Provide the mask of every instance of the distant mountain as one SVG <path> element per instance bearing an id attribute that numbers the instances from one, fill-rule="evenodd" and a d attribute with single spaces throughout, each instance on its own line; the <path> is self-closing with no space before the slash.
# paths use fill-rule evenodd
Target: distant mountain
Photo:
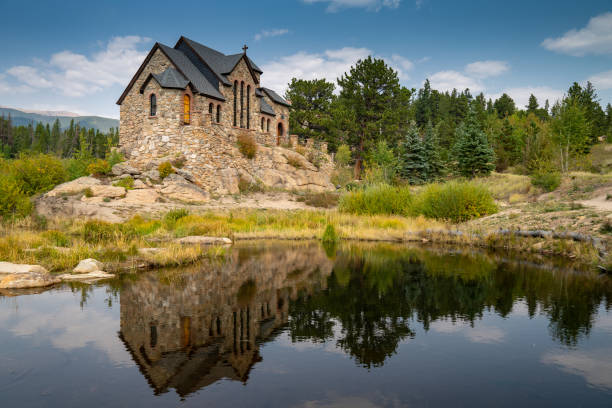
<path id="1" fill-rule="evenodd" d="M 31 123 L 40 123 L 52 125 L 58 118 L 62 129 L 68 128 L 72 120 L 81 127 L 98 129 L 103 132 L 108 132 L 110 128 L 119 127 L 119 121 L 115 119 L 96 116 L 80 116 L 72 112 L 52 111 L 44 111 L 24 110 L 5 107 L 0 107 L 0 116 L 8 117 L 10 113 L 13 126 L 22 126 Z"/>

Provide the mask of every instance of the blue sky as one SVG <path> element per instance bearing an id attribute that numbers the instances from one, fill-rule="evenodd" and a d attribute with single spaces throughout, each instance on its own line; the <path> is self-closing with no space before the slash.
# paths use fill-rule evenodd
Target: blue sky
<path id="1" fill-rule="evenodd" d="M 359 59 L 370 54 L 384 59 L 399 72 L 402 85 L 419 88 L 427 77 L 436 89 L 471 88 L 473 95 L 481 91 L 494 98 L 507 91 L 522 106 L 532 91 L 540 101 L 559 98 L 573 81 L 594 83 L 603 104 L 612 103 L 612 5 L 609 1 L 509 1 L 375 0 L 193 1 L 172 2 L 100 1 L 94 3 L 79 1 L 26 1 L 0 0 L 3 23 L 0 30 L 0 105 L 41 110 L 66 110 L 81 113 L 118 117 L 116 100 L 155 41 L 173 46 L 181 34 L 226 53 L 238 53 L 245 42 L 249 47 L 248 53 L 263 70 L 262 83 L 283 92 L 290 77 L 335 79 Z"/>

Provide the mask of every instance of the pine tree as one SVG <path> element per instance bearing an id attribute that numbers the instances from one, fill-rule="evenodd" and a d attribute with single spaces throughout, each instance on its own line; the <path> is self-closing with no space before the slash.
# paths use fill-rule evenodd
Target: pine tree
<path id="1" fill-rule="evenodd" d="M 464 176 L 471 177 L 487 175 L 495 169 L 495 154 L 489 143 L 486 135 L 479 127 L 472 112 L 470 112 L 467 119 L 457 128 L 456 135 L 456 143 L 453 150 L 457 161 L 457 168 L 459 173 Z"/>
<path id="2" fill-rule="evenodd" d="M 425 178 L 427 182 L 437 181 L 444 173 L 444 164 L 441 158 L 436 130 L 430 121 L 426 126 L 423 142 L 425 153 L 425 159 L 427 166 L 426 176 Z"/>
<path id="3" fill-rule="evenodd" d="M 415 123 L 412 123 L 408 130 L 400 147 L 399 173 L 402 178 L 406 180 L 411 184 L 423 184 L 427 179 L 428 170 L 427 157 L 424 144 L 418 132 L 418 129 Z"/>
<path id="4" fill-rule="evenodd" d="M 529 113 L 536 113 L 539 107 L 539 105 L 537 101 L 537 98 L 532 94 L 530 94 L 528 105 L 526 105 L 527 111 Z"/>

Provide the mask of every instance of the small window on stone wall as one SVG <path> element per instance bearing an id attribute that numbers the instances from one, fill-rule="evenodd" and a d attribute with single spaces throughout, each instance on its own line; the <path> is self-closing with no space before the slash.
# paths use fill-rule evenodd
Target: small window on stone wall
<path id="1" fill-rule="evenodd" d="M 184 123 L 186 124 L 190 124 L 190 114 L 191 110 L 190 103 L 191 103 L 189 95 L 185 94 L 184 97 Z"/>
<path id="2" fill-rule="evenodd" d="M 150 116 L 156 116 L 156 111 L 157 107 L 156 100 L 156 96 L 155 94 L 151 94 L 150 97 Z"/>
<path id="3" fill-rule="evenodd" d="M 266 131 L 269 132 L 270 130 L 270 121 L 271 120 L 267 119 L 266 127 Z"/>
<path id="4" fill-rule="evenodd" d="M 209 114 L 213 114 L 213 110 L 214 106 L 213 103 L 210 103 L 209 106 Z"/>
<path id="5" fill-rule="evenodd" d="M 221 122 L 221 105 L 217 105 L 216 118 L 216 122 L 219 123 Z"/>
<path id="6" fill-rule="evenodd" d="M 264 131 L 265 125 L 265 120 L 263 117 L 261 120 L 261 131 Z"/>

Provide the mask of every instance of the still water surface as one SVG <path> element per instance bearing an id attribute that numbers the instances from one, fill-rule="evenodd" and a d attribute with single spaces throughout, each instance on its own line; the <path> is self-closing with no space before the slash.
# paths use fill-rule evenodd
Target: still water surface
<path id="1" fill-rule="evenodd" d="M 169 406 L 260 407 L 541 406 L 612 406 L 612 278 L 479 253 L 385 245 L 345 246 L 324 250 L 317 244 L 265 244 L 233 248 L 224 259 L 175 270 L 145 272 L 94 285 L 62 286 L 39 294 L 0 297 L 0 407 L 165 407 Z"/>

